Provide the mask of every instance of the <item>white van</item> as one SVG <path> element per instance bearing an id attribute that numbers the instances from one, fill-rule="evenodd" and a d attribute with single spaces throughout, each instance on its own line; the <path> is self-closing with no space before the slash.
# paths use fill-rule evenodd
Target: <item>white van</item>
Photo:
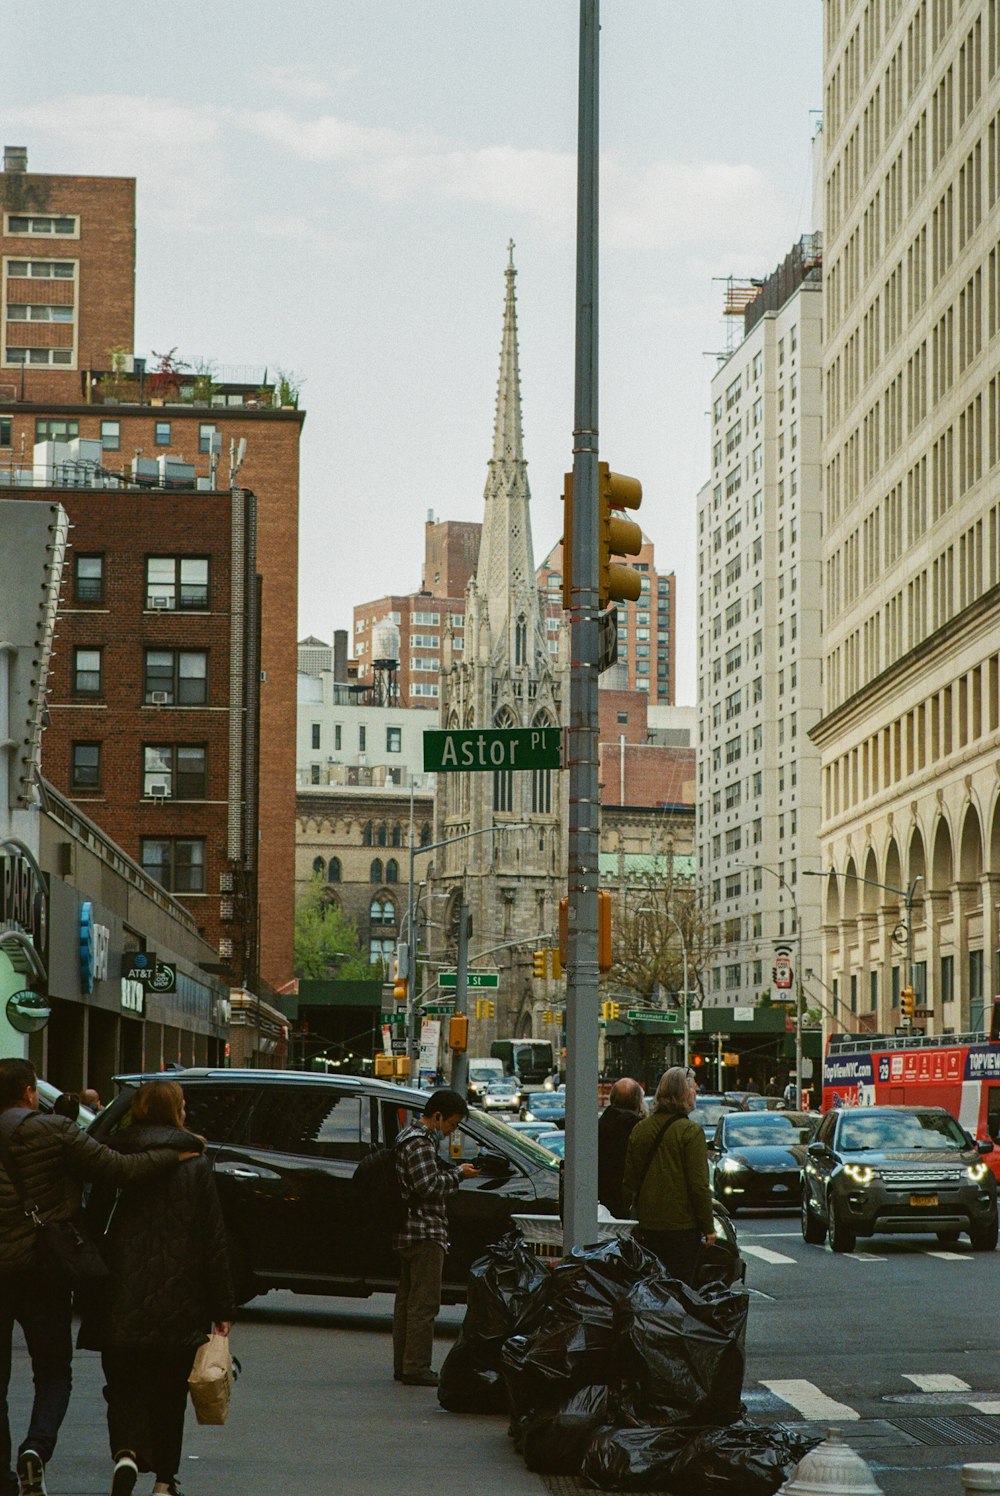
<path id="1" fill-rule="evenodd" d="M 469 1057 L 469 1100 L 474 1103 L 481 1102 L 486 1087 L 490 1082 L 504 1079 L 503 1063 L 500 1059 L 487 1057 Z"/>

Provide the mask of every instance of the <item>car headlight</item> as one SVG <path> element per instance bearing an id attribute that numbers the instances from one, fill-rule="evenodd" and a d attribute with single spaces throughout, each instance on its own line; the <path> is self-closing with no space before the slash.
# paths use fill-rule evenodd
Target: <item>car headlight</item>
<path id="1" fill-rule="evenodd" d="M 726 1156 L 721 1162 L 720 1166 L 723 1172 L 728 1173 L 733 1173 L 741 1171 L 746 1167 L 745 1162 L 741 1159 L 731 1156 Z"/>
<path id="2" fill-rule="evenodd" d="M 980 1162 L 967 1167 L 965 1172 L 967 1177 L 971 1182 L 976 1183 L 981 1182 L 989 1171 L 988 1163 Z"/>
<path id="3" fill-rule="evenodd" d="M 858 1184 L 863 1186 L 869 1184 L 875 1176 L 875 1171 L 872 1167 L 853 1164 L 845 1164 L 844 1173 Z"/>

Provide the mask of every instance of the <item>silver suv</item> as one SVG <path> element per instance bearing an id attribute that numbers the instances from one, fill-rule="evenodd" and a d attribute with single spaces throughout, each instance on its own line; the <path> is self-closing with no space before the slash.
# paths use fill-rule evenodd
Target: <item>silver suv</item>
<path id="1" fill-rule="evenodd" d="M 992 1142 L 973 1143 L 962 1127 L 941 1107 L 848 1107 L 827 1113 L 806 1152 L 801 1207 L 801 1231 L 806 1242 L 821 1245 L 828 1235 L 833 1252 L 852 1252 L 858 1239 L 881 1233 L 935 1233 L 942 1243 L 951 1243 L 967 1232 L 974 1251 L 993 1251 L 998 1243 L 997 1182 L 983 1156 L 994 1151 Z"/>

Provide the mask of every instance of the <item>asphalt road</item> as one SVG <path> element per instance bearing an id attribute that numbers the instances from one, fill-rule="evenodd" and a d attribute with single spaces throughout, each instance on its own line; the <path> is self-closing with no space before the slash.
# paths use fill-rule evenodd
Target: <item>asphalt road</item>
<path id="1" fill-rule="evenodd" d="M 964 1461 L 1000 1460 L 1000 1371 L 993 1320 L 1000 1276 L 1000 1253 L 973 1255 L 965 1244 L 943 1250 L 933 1238 L 881 1238 L 846 1258 L 804 1244 L 791 1214 L 759 1213 L 736 1218 L 752 1291 L 744 1401 L 756 1422 L 806 1424 L 820 1436 L 832 1425 L 868 1460 L 886 1496 L 959 1496 Z M 268 1295 L 247 1308 L 234 1334 L 234 1347 L 245 1365 L 226 1428 L 198 1428 L 190 1413 L 181 1478 L 184 1496 L 255 1496 L 302 1491 L 400 1496 L 410 1490 L 440 1489 L 457 1496 L 501 1490 L 505 1496 L 544 1496 L 546 1482 L 527 1472 L 509 1445 L 504 1418 L 457 1417 L 439 1410 L 433 1391 L 400 1387 L 391 1380 L 391 1298 L 361 1301 L 306 1298 L 284 1293 Z M 53 1496 L 105 1496 L 110 1480 L 99 1363 L 93 1353 L 80 1353 L 75 1364 L 76 1388 L 48 1483 Z M 11 1399 L 15 1438 L 25 1425 L 30 1377 L 22 1348 L 16 1352 Z M 438 1364 L 462 1320 L 462 1307 L 442 1310 Z"/>

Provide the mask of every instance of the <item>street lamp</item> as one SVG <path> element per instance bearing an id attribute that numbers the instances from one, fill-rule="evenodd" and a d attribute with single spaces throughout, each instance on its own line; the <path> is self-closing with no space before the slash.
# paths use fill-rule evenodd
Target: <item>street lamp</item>
<path id="1" fill-rule="evenodd" d="M 755 863 L 751 865 L 743 865 L 749 869 L 764 871 L 775 877 L 779 884 L 788 894 L 794 911 L 797 936 L 796 989 L 795 1044 L 796 1093 L 796 1108 L 802 1111 L 802 1067 L 803 1063 L 802 1044 L 803 1000 L 802 973 L 802 925 L 796 895 L 781 874 L 766 864 Z"/>
<path id="2" fill-rule="evenodd" d="M 903 986 L 909 989 L 912 985 L 912 916 L 915 891 L 917 883 L 923 881 L 923 875 L 916 874 L 905 889 L 890 885 L 852 873 L 845 872 L 841 874 L 836 869 L 804 871 L 803 876 L 824 877 L 850 877 L 858 882 L 879 888 L 896 895 L 904 900 L 906 935 L 904 965 L 905 976 Z"/>

